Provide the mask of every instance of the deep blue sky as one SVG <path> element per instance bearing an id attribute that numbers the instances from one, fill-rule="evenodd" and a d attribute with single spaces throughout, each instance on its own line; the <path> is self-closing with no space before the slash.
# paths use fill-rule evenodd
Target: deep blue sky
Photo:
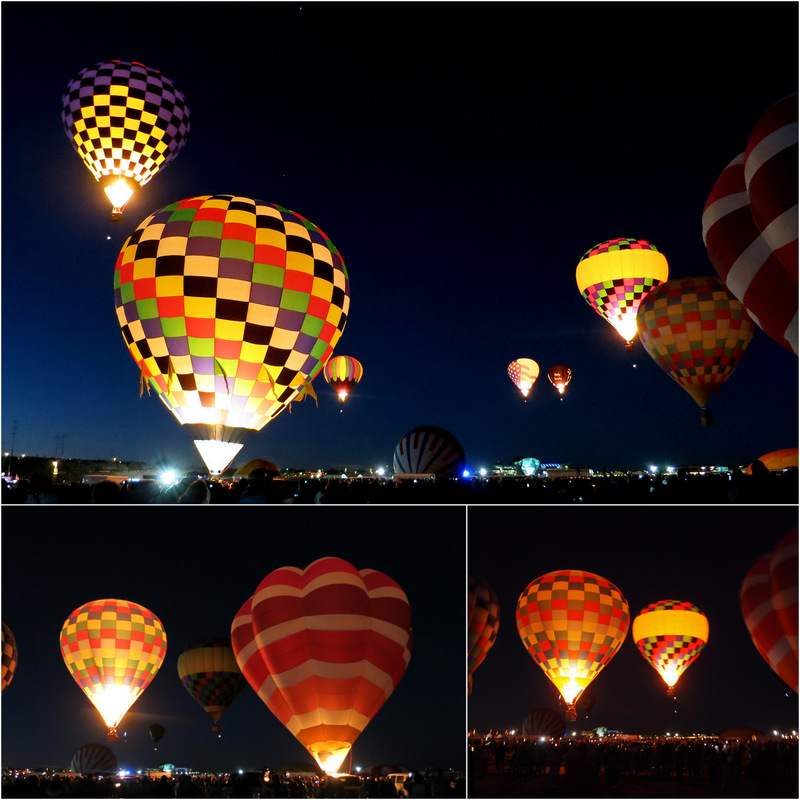
<path id="1" fill-rule="evenodd" d="M 702 206 L 721 169 L 744 148 L 751 129 L 770 105 L 797 88 L 797 7 L 796 3 L 554 3 L 443 3 L 224 3 L 3 3 L 2 446 L 18 454 L 53 455 L 62 436 L 64 456 L 199 462 L 189 438 L 155 396 L 139 399 L 137 370 L 122 341 L 114 311 L 112 281 L 115 259 L 129 231 L 158 207 L 194 194 L 235 193 L 285 205 L 318 224 L 339 248 L 351 274 L 351 314 L 336 352 L 359 358 L 365 375 L 342 412 L 330 387 L 318 380 L 319 409 L 309 402 L 284 413 L 246 444 L 236 463 L 266 457 L 281 466 L 388 465 L 399 437 L 418 425 L 440 425 L 458 437 L 473 467 L 525 456 L 584 465 L 636 468 L 653 463 L 748 463 L 768 451 L 797 444 L 797 359 L 758 330 L 748 353 L 720 394 L 710 400 L 716 425 L 703 428 L 696 404 L 651 361 L 640 345 L 627 355 L 617 334 L 582 300 L 573 278 L 578 260 L 594 244 L 619 236 L 646 238 L 666 253 L 673 278 L 714 273 L 701 238 Z M 65 136 L 59 116 L 64 86 L 81 68 L 106 59 L 139 60 L 171 77 L 187 98 L 193 124 L 185 150 L 131 201 L 119 225 L 109 222 L 106 200 Z M 521 356 L 538 360 L 543 374 L 526 404 L 506 375 L 507 363 Z M 555 362 L 570 365 L 575 377 L 563 403 L 543 375 Z"/>
<path id="2" fill-rule="evenodd" d="M 68 766 L 74 752 L 85 743 L 107 741 L 103 720 L 72 678 L 58 649 L 62 622 L 84 602 L 113 596 L 143 604 L 160 618 L 167 636 L 167 653 L 161 669 L 133 707 L 137 720 L 126 741 L 112 746 L 121 766 L 138 768 L 167 762 L 202 769 L 226 770 L 254 768 L 310 759 L 302 745 L 277 720 L 248 684 L 220 720 L 221 739 L 212 732 L 210 718 L 179 682 L 176 659 L 190 642 L 208 636 L 229 636 L 232 619 L 268 572 L 285 565 L 304 567 L 321 556 L 339 556 L 361 568 L 379 569 L 399 583 L 410 600 L 414 641 L 410 665 L 397 687 L 354 744 L 352 767 L 395 762 L 413 768 L 465 768 L 464 616 L 465 602 L 464 508 L 396 508 L 389 514 L 375 507 L 278 508 L 242 508 L 233 517 L 221 507 L 164 507 L 133 515 L 111 507 L 57 508 L 3 508 L 2 617 L 15 636 L 19 651 L 18 670 L 2 697 L 2 767 Z M 155 752 L 147 730 L 156 722 L 167 730 Z"/>
<path id="3" fill-rule="evenodd" d="M 557 692 L 523 646 L 516 627 L 516 602 L 529 583 L 551 570 L 578 569 L 596 573 L 616 584 L 630 605 L 631 621 L 649 604 L 668 599 L 688 601 L 700 608 L 709 620 L 708 644 L 677 682 L 675 700 L 668 698 L 663 680 L 637 650 L 630 631 L 619 650 L 586 690 L 595 697 L 595 705 L 574 724 L 579 731 L 600 726 L 637 734 L 693 733 L 720 734 L 733 727 L 746 726 L 768 732 L 790 733 L 798 729 L 798 696 L 775 677 L 754 646 L 740 613 L 739 592 L 742 581 L 755 562 L 797 526 L 797 507 L 753 506 L 737 508 L 706 506 L 698 507 L 577 507 L 573 508 L 473 507 L 469 509 L 468 562 L 470 570 L 487 581 L 496 593 L 501 608 L 497 641 L 473 675 L 473 690 L 468 703 L 469 728 L 502 730 L 520 727 L 526 715 L 538 708 L 559 709 Z"/>

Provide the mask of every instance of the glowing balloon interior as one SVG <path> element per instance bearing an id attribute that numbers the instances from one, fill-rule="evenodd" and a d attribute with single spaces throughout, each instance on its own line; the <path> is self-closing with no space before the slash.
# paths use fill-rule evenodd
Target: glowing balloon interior
<path id="1" fill-rule="evenodd" d="M 363 366 L 358 360 L 349 356 L 342 355 L 331 357 L 325 365 L 323 372 L 326 381 L 336 392 L 341 403 L 345 402 L 351 390 L 363 378 Z"/>
<path id="2" fill-rule="evenodd" d="M 135 603 L 116 599 L 104 599 L 87 603 L 74 610 L 63 624 L 60 636 L 60 643 L 62 656 L 73 678 L 100 713 L 109 729 L 108 734 L 109 742 L 117 739 L 116 727 L 131 706 L 148 686 L 160 668 L 166 652 L 166 636 L 160 621 L 151 611 Z"/>
<path id="3" fill-rule="evenodd" d="M 405 593 L 390 577 L 371 569 L 358 570 L 342 559 L 328 557 L 315 561 L 305 569 L 283 567 L 268 574 L 233 619 L 232 646 L 243 675 L 272 712 L 305 747 L 325 773 L 337 773 L 355 741 L 399 683 L 410 661 L 412 638 L 410 609 Z"/>
<path id="4" fill-rule="evenodd" d="M 128 238 L 117 259 L 114 280 L 115 305 L 124 340 L 139 369 L 141 377 L 191 435 L 211 474 L 224 472 L 241 447 L 247 432 L 260 430 L 304 391 L 332 354 L 344 328 L 349 308 L 349 277 L 338 250 L 317 226 L 290 210 L 241 196 L 199 196 L 174 203 L 148 216 Z"/>
<path id="5" fill-rule="evenodd" d="M 673 695 L 675 685 L 685 670 L 696 660 L 708 641 L 709 629 L 708 620 L 699 608 L 688 602 L 665 600 L 646 606 L 633 621 L 632 637 L 641 654 L 661 676 L 668 687 L 668 694 Z"/>
<path id="6" fill-rule="evenodd" d="M 608 664 L 624 641 L 630 622 L 629 606 L 624 596 L 614 584 L 598 575 L 578 570 L 562 570 L 548 573 L 531 582 L 518 599 L 516 617 L 518 631 L 524 645 L 535 662 L 544 672 L 561 694 L 567 706 L 567 720 L 576 719 L 575 705 L 581 694 L 603 668 Z"/>
<path id="7" fill-rule="evenodd" d="M 576 270 L 576 279 L 578 288 L 584 298 L 594 310 L 611 324 L 626 343 L 626 349 L 632 349 L 637 332 L 636 315 L 643 298 L 655 287 L 668 279 L 668 264 L 666 258 L 653 244 L 641 239 L 618 238 L 605 241 L 590 249 L 581 257 Z"/>

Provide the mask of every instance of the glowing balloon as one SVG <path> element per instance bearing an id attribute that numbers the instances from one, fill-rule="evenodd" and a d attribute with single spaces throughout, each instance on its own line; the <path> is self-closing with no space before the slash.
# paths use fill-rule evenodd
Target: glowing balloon
<path id="1" fill-rule="evenodd" d="M 632 637 L 641 654 L 659 674 L 668 686 L 668 694 L 673 696 L 675 685 L 688 666 L 696 660 L 708 641 L 709 627 L 707 617 L 692 603 L 673 600 L 665 600 L 647 606 L 634 618 L 632 626 Z"/>
<path id="2" fill-rule="evenodd" d="M 652 289 L 668 279 L 668 262 L 653 244 L 641 239 L 619 238 L 605 241 L 587 251 L 580 260 L 576 272 L 577 285 L 584 298 L 597 313 L 609 322 L 625 341 L 627 350 L 631 350 L 637 333 L 636 316 L 642 300 Z"/>
<path id="3" fill-rule="evenodd" d="M 572 378 L 572 373 L 569 367 L 562 365 L 555 365 L 548 370 L 548 378 L 560 395 L 563 395 L 567 385 L 569 384 Z"/>
<path id="4" fill-rule="evenodd" d="M 740 590 L 740 601 L 742 614 L 754 645 L 773 671 L 794 691 L 798 692 L 798 531 L 794 530 L 782 538 L 774 550 L 758 559 L 745 577 Z"/>
<path id="5" fill-rule="evenodd" d="M 189 114 L 184 97 L 171 80 L 156 70 L 135 62 L 107 61 L 84 69 L 70 81 L 62 99 L 62 120 L 66 133 L 82 160 L 98 182 L 105 177 L 104 188 L 113 205 L 112 220 L 119 221 L 133 190 L 126 182 L 127 177 L 140 186 L 145 186 L 157 172 L 175 158 L 184 145 L 190 129 Z"/>
<path id="6" fill-rule="evenodd" d="M 694 277 L 668 281 L 652 291 L 642 302 L 637 316 L 640 338 L 647 352 L 660 367 L 687 392 L 704 411 L 703 423 L 710 424 L 705 405 L 711 395 L 719 391 L 743 356 L 752 338 L 755 326 L 742 305 L 716 277 Z"/>
<path id="7" fill-rule="evenodd" d="M 349 280 L 345 265 L 331 241 L 315 225 L 285 208 L 242 197 L 223 195 L 190 198 L 165 207 L 142 222 L 123 245 L 115 269 L 115 306 L 124 339 L 142 377 L 191 435 L 211 474 L 223 472 L 238 452 L 247 433 L 260 430 L 303 392 L 310 391 L 310 383 L 329 359 L 345 325 L 349 306 Z"/>
<path id="8" fill-rule="evenodd" d="M 499 624 L 499 604 L 495 594 L 487 582 L 481 578 L 470 573 L 468 584 L 468 688 L 470 694 L 472 687 L 472 674 L 483 661 L 496 640 Z"/>
<path id="9" fill-rule="evenodd" d="M 363 378 L 363 367 L 359 361 L 351 356 L 332 356 L 325 365 L 323 372 L 325 379 L 336 391 L 341 403 L 345 402 L 350 391 Z"/>
<path id="10" fill-rule="evenodd" d="M 160 621 L 151 611 L 138 604 L 118 599 L 103 599 L 87 603 L 74 610 L 64 622 L 60 635 L 60 643 L 62 656 L 73 678 L 100 713 L 109 729 L 108 734 L 109 742 L 117 739 L 116 727 L 129 709 L 151 682 L 161 666 L 166 652 L 166 636 Z"/>
<path id="11" fill-rule="evenodd" d="M 781 471 L 785 469 L 798 468 L 798 447 L 779 449 L 761 456 L 756 460 L 759 461 L 771 471 Z M 752 474 L 754 465 L 750 464 L 745 471 L 746 474 Z"/>
<path id="12" fill-rule="evenodd" d="M 400 682 L 410 659 L 412 638 L 410 608 L 405 593 L 390 577 L 370 569 L 359 570 L 340 558 L 321 558 L 304 569 L 284 567 L 269 573 L 235 616 L 232 627 L 232 646 L 242 673 L 267 706 L 312 755 L 325 773 L 337 772 L 356 739 Z"/>
<path id="13" fill-rule="evenodd" d="M 6 623 L 2 621 L 2 680 L 0 692 L 4 691 L 13 679 L 17 664 L 18 658 L 18 652 L 15 637 Z"/>
<path id="14" fill-rule="evenodd" d="M 235 699 L 247 683 L 238 665 L 229 639 L 208 637 L 194 641 L 186 647 L 179 657 L 177 667 L 180 681 L 192 697 L 196 700 L 212 719 L 212 730 L 218 732 L 220 719 L 225 710 Z"/>
<path id="15" fill-rule="evenodd" d="M 565 720 L 561 714 L 554 710 L 546 708 L 540 708 L 531 712 L 526 716 L 522 726 L 522 735 L 530 737 L 559 738 L 563 737 L 566 729 Z"/>
<path id="16" fill-rule="evenodd" d="M 611 582 L 595 574 L 578 570 L 562 570 L 548 573 L 531 582 L 518 598 L 516 617 L 518 632 L 530 655 L 561 694 L 567 706 L 566 719 L 573 722 L 576 718 L 575 705 L 581 694 L 618 651 L 627 634 L 630 622 L 629 605 L 619 589 Z"/>
<path id="17" fill-rule="evenodd" d="M 508 366 L 508 375 L 512 381 L 526 399 L 539 375 L 540 369 L 538 363 L 531 359 L 527 358 L 519 358 L 512 362 Z"/>
<path id="18" fill-rule="evenodd" d="M 118 768 L 117 757 L 110 748 L 103 744 L 91 743 L 79 748 L 73 756 L 70 767 L 71 771 L 79 774 L 116 773 Z"/>
<path id="19" fill-rule="evenodd" d="M 406 474 L 435 474 L 437 478 L 459 477 L 463 471 L 465 459 L 463 448 L 455 437 L 444 429 L 434 426 L 421 426 L 405 434 L 396 445 L 393 455 L 393 469 L 395 473 Z"/>

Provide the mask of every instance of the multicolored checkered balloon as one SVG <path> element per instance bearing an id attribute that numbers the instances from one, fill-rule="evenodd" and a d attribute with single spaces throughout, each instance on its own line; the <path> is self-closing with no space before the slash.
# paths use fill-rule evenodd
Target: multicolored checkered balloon
<path id="1" fill-rule="evenodd" d="M 703 408 L 711 395 L 719 391 L 743 356 L 752 338 L 755 326 L 742 305 L 717 277 L 692 277 L 668 281 L 650 292 L 641 305 L 637 317 L 640 340 L 653 360 Z"/>
<path id="2" fill-rule="evenodd" d="M 468 688 L 470 694 L 472 689 L 472 674 L 482 662 L 495 642 L 499 627 L 499 602 L 494 592 L 488 583 L 480 577 L 470 573 L 468 583 Z"/>
<path id="3" fill-rule="evenodd" d="M 668 279 L 668 262 L 653 244 L 641 239 L 615 238 L 601 243 L 590 249 L 581 257 L 576 270 L 576 279 L 579 291 L 592 308 L 612 325 L 626 343 L 626 349 L 632 349 L 636 333 L 636 315 L 643 298 L 655 287 Z"/>
<path id="4" fill-rule="evenodd" d="M 707 617 L 694 605 L 685 601 L 665 600 L 646 606 L 632 622 L 632 638 L 641 654 L 661 676 L 667 685 L 669 695 L 673 695 L 676 683 L 688 666 L 696 660 L 708 641 L 709 627 Z"/>
<path id="5" fill-rule="evenodd" d="M 567 721 L 576 719 L 575 704 L 581 694 L 618 651 L 628 632 L 630 617 L 627 600 L 613 583 L 596 574 L 579 570 L 559 570 L 542 575 L 527 586 L 518 599 L 516 614 L 517 628 L 523 644 L 536 663 L 560 692 L 567 706 Z"/>
<path id="6" fill-rule="evenodd" d="M 323 374 L 327 383 L 333 387 L 337 394 L 341 403 L 345 402 L 351 390 L 363 378 L 363 366 L 357 359 L 344 355 L 338 355 L 329 359 L 324 368 Z"/>
<path id="7" fill-rule="evenodd" d="M 190 127 L 189 112 L 184 97 L 171 80 L 156 70 L 136 62 L 108 61 L 84 69 L 70 81 L 62 99 L 62 120 L 67 135 L 81 158 L 97 180 L 114 176 L 129 177 L 142 187 L 161 169 L 174 159 L 186 142 Z M 115 203 L 114 219 L 120 219 L 126 198 L 120 206 Z"/>
<path id="8" fill-rule="evenodd" d="M 211 473 L 220 473 L 230 464 L 248 432 L 260 430 L 306 390 L 332 354 L 345 326 L 350 302 L 349 278 L 343 259 L 329 238 L 313 223 L 284 207 L 234 195 L 192 197 L 169 205 L 146 218 L 124 243 L 117 261 L 114 278 L 115 307 L 124 339 L 146 382 L 192 436 Z"/>
<path id="9" fill-rule="evenodd" d="M 6 687 L 10 684 L 16 670 L 18 659 L 18 652 L 15 637 L 6 623 L 2 621 L 2 674 L 1 687 L 0 691 L 4 691 Z"/>
<path id="10" fill-rule="evenodd" d="M 100 713 L 109 728 L 108 737 L 110 742 L 117 739 L 116 727 L 129 709 L 147 687 L 160 668 L 166 653 L 167 641 L 161 621 L 148 609 L 136 603 L 118 599 L 102 599 L 87 603 L 74 610 L 63 624 L 60 636 L 60 644 L 62 656 L 73 678 Z"/>

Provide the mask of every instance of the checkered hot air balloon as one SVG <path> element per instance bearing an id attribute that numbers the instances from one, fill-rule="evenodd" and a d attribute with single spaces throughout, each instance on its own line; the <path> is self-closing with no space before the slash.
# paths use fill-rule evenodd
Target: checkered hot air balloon
<path id="1" fill-rule="evenodd" d="M 135 603 L 118 599 L 102 599 L 87 603 L 74 610 L 64 622 L 60 635 L 60 646 L 63 659 L 73 678 L 100 713 L 109 729 L 108 741 L 117 741 L 117 726 L 128 710 L 147 687 L 160 668 L 166 652 L 166 636 L 160 620 L 148 609 Z"/>
<path id="2" fill-rule="evenodd" d="M 437 426 L 420 426 L 405 434 L 396 445 L 393 455 L 393 469 L 396 474 L 433 474 L 438 478 L 459 477 L 463 472 L 465 461 L 463 448 L 453 434 Z"/>
<path id="3" fill-rule="evenodd" d="M 581 257 L 576 270 L 576 279 L 579 291 L 592 308 L 611 325 L 626 342 L 626 350 L 632 350 L 637 331 L 636 316 L 640 305 L 645 296 L 655 287 L 666 281 L 668 277 L 668 259 L 652 244 L 642 239 L 618 238 L 605 241 L 590 249 Z"/>
<path id="4" fill-rule="evenodd" d="M 232 646 L 243 675 L 267 706 L 312 755 L 324 772 L 336 772 L 359 736 L 397 686 L 409 663 L 412 643 L 411 616 L 407 597 L 399 585 L 386 575 L 370 569 L 358 569 L 343 559 L 328 557 L 317 560 L 304 569 L 286 566 L 268 574 L 235 616 L 232 626 Z"/>
<path id="5" fill-rule="evenodd" d="M 13 679 L 16 670 L 18 659 L 18 652 L 15 637 L 6 623 L 2 621 L 2 679 L 0 691 L 4 691 Z"/>
<path id="6" fill-rule="evenodd" d="M 229 705 L 234 701 L 246 684 L 233 652 L 230 639 L 207 637 L 191 642 L 182 652 L 178 658 L 177 671 L 182 684 L 187 691 L 199 704 L 211 718 L 213 732 L 219 732 L 219 720 Z"/>
<path id="7" fill-rule="evenodd" d="M 344 355 L 332 356 L 325 365 L 323 372 L 325 380 L 336 392 L 341 403 L 345 403 L 350 391 L 363 378 L 363 366 L 357 359 Z"/>
<path id="8" fill-rule="evenodd" d="M 651 358 L 694 399 L 703 411 L 703 423 L 711 425 L 711 419 L 705 407 L 709 397 L 719 391 L 743 356 L 752 338 L 755 327 L 743 306 L 717 277 L 691 277 L 668 281 L 650 292 L 641 304 L 637 317 L 640 339 Z"/>
<path id="9" fill-rule="evenodd" d="M 743 618 L 755 647 L 773 671 L 794 691 L 798 693 L 798 531 L 794 530 L 783 537 L 774 550 L 761 557 L 752 567 L 744 579 L 740 591 L 740 601 Z"/>
<path id="10" fill-rule="evenodd" d="M 569 367 L 562 365 L 555 365 L 548 370 L 548 378 L 556 389 L 559 395 L 563 395 L 567 386 L 570 382 L 572 378 L 572 373 Z"/>
<path id="11" fill-rule="evenodd" d="M 529 584 L 519 597 L 516 612 L 517 628 L 522 641 L 534 661 L 544 672 L 561 694 L 567 706 L 566 717 L 569 722 L 576 719 L 575 705 L 580 695 L 611 660 L 623 643 L 630 624 L 629 605 L 616 585 L 599 575 L 579 570 L 558 570 L 541 576 Z"/>
<path id="12" fill-rule="evenodd" d="M 127 177 L 142 187 L 178 154 L 185 143 L 190 129 L 189 112 L 184 97 L 171 80 L 156 70 L 136 62 L 107 61 L 85 68 L 69 82 L 62 99 L 62 121 L 68 137 L 86 166 L 98 182 L 102 182 L 113 207 L 112 220 L 119 221 L 133 190 L 126 182 Z"/>
<path id="13" fill-rule="evenodd" d="M 331 356 L 345 326 L 350 302 L 348 272 L 338 251 L 328 237 L 310 221 L 280 206 L 233 195 L 198 196 L 170 204 L 146 218 L 125 242 L 117 260 L 114 279 L 115 306 L 124 339 L 144 381 L 190 433 L 211 474 L 223 472 L 240 449 L 247 432 L 260 430 L 292 402 L 311 391 L 310 383 Z"/>
<path id="14" fill-rule="evenodd" d="M 470 573 L 468 581 L 468 689 L 470 694 L 472 689 L 472 675 L 479 665 L 483 662 L 496 639 L 499 627 L 499 604 L 495 593 L 486 581 L 480 577 Z"/>
<path id="15" fill-rule="evenodd" d="M 531 390 L 539 375 L 540 369 L 537 362 L 528 358 L 518 358 L 510 363 L 507 369 L 509 377 L 525 398 L 527 398 Z"/>
<path id="16" fill-rule="evenodd" d="M 663 600 L 645 607 L 632 622 L 632 639 L 642 655 L 661 676 L 667 685 L 669 695 L 674 695 L 675 685 L 683 673 L 696 659 L 708 641 L 709 627 L 707 618 L 694 604 L 673 600 Z"/>

